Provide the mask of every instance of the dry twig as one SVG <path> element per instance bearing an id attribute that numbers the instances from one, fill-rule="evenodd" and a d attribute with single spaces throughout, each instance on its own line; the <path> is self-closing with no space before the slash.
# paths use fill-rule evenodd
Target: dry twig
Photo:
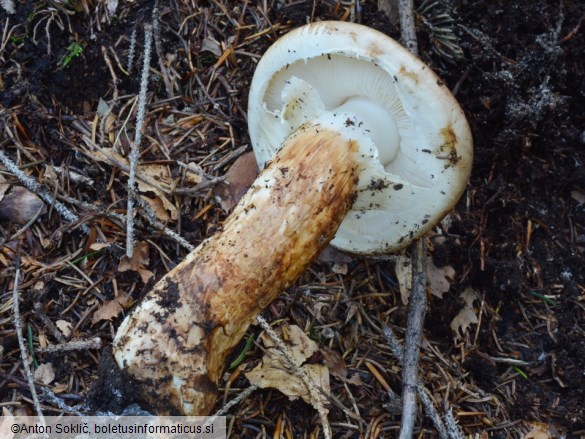
<path id="1" fill-rule="evenodd" d="M 101 338 L 97 337 L 87 340 L 79 340 L 57 344 L 35 350 L 40 353 L 46 353 L 65 352 L 79 350 L 100 349 L 102 344 Z"/>
<path id="2" fill-rule="evenodd" d="M 64 205 L 58 201 L 50 194 L 43 189 L 35 180 L 28 176 L 22 171 L 19 168 L 12 160 L 1 151 L 0 152 L 0 160 L 8 170 L 10 172 L 14 175 L 30 190 L 35 193 L 50 205 L 54 206 L 55 210 L 67 221 L 73 223 L 77 222 L 81 219 L 77 215 L 72 212 Z M 80 226 L 84 233 L 89 234 L 90 230 L 88 226 L 83 224 Z"/>
<path id="3" fill-rule="evenodd" d="M 408 439 L 412 438 L 417 409 L 416 399 L 420 348 L 424 318 L 426 311 L 426 251 L 425 238 L 421 237 L 412 246 L 412 288 L 409 300 L 408 320 L 403 361 L 403 371 L 402 414 L 400 434 L 400 439 Z M 414 16 L 413 0 L 399 0 L 399 13 L 402 41 L 406 48 L 414 55 L 418 55 L 418 49 Z"/>
<path id="4" fill-rule="evenodd" d="M 425 408 L 427 414 L 432 421 L 439 435 L 443 439 L 462 439 L 463 435 L 456 424 L 450 411 L 445 416 L 445 422 L 443 422 L 431 399 L 427 394 L 422 382 L 417 377 L 415 388 L 422 403 Z M 393 354 L 401 364 L 404 357 L 404 349 L 390 327 L 383 325 L 382 332 Z"/>
<path id="5" fill-rule="evenodd" d="M 128 185 L 127 224 L 127 233 L 126 256 L 132 258 L 135 243 L 134 230 L 134 207 L 135 199 L 134 192 L 136 188 L 136 168 L 139 160 L 140 152 L 140 144 L 142 136 L 146 107 L 146 96 L 148 85 L 149 70 L 153 36 L 151 25 L 145 25 L 144 59 L 138 101 L 138 105 L 135 137 L 132 143 L 129 159 L 130 167 Z"/>
<path id="6" fill-rule="evenodd" d="M 15 330 L 18 340 L 21 356 L 23 370 L 24 369 L 36 412 L 41 424 L 45 425 L 43 413 L 41 408 L 29 362 L 25 343 L 23 333 L 22 323 L 19 308 L 19 298 L 18 289 L 20 277 L 20 255 L 17 254 L 15 262 L 16 271 L 14 277 L 14 282 L 12 294 L 13 300 L 13 318 Z"/>
<path id="7" fill-rule="evenodd" d="M 418 54 L 418 47 L 416 34 L 415 19 L 413 0 L 399 0 L 398 10 L 399 11 L 401 34 L 401 38 L 404 45 L 410 52 L 416 55 Z"/>
<path id="8" fill-rule="evenodd" d="M 402 415 L 400 439 L 410 439 L 413 434 L 413 428 L 416 418 L 416 387 L 418 376 L 420 347 L 424 318 L 426 311 L 426 251 L 425 238 L 421 237 L 412 245 L 412 288 L 409 298 L 408 320 L 403 359 L 403 368 Z"/>
<path id="9" fill-rule="evenodd" d="M 304 370 L 295 366 L 295 362 L 284 342 L 261 315 L 256 317 L 257 321 L 271 339 L 278 347 L 287 365 L 302 381 L 310 395 L 313 404 L 317 410 L 321 419 L 323 429 L 323 433 L 326 439 L 332 439 L 332 432 L 327 417 L 327 411 L 320 401 L 319 394 L 319 390 L 312 381 Z"/>

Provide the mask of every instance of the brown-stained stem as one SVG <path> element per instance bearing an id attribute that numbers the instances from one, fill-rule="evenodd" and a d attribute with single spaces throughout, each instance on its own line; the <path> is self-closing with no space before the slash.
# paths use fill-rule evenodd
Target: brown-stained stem
<path id="1" fill-rule="evenodd" d="M 177 412 L 187 415 L 207 415 L 215 403 L 218 382 L 228 354 L 239 341 L 255 317 L 302 273 L 307 266 L 331 240 L 353 201 L 357 177 L 361 170 L 357 144 L 332 131 L 316 126 L 301 128 L 287 139 L 279 152 L 260 175 L 226 221 L 221 232 L 206 240 L 181 263 L 158 282 L 136 309 L 121 325 L 114 341 L 114 355 L 119 366 L 142 384 L 142 396 L 157 409 L 158 414 Z"/>

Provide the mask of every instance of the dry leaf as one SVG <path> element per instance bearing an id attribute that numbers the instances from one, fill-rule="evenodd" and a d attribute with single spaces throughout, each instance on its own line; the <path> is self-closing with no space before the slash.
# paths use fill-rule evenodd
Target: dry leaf
<path id="1" fill-rule="evenodd" d="M 346 312 L 345 324 L 349 323 L 357 313 L 359 309 L 358 305 L 354 302 L 353 301 L 348 304 L 348 306 Z"/>
<path id="2" fill-rule="evenodd" d="M 171 177 L 169 169 L 167 166 L 151 164 L 146 164 L 137 166 L 137 173 L 155 184 L 159 185 L 162 187 L 174 187 L 174 181 Z M 144 193 L 151 192 L 157 195 L 158 199 L 169 213 L 172 220 L 176 220 L 178 217 L 178 212 L 176 207 L 167 198 L 165 193 L 157 187 L 149 184 L 141 180 L 137 180 L 137 184 L 138 190 Z"/>
<path id="3" fill-rule="evenodd" d="M 344 263 L 333 263 L 331 267 L 333 273 L 340 274 L 344 275 L 348 273 L 348 264 Z"/>
<path id="4" fill-rule="evenodd" d="M 60 383 L 56 382 L 55 385 L 52 386 L 51 389 L 53 393 L 58 394 L 66 392 L 70 389 L 68 389 L 68 384 L 66 383 Z"/>
<path id="5" fill-rule="evenodd" d="M 180 127 L 186 130 L 187 130 L 195 126 L 200 123 L 203 119 L 203 117 L 199 114 L 193 114 L 179 119 L 175 122 L 172 124 L 176 127 Z"/>
<path id="6" fill-rule="evenodd" d="M 571 193 L 571 197 L 580 204 L 584 204 L 585 202 L 585 193 L 579 190 L 572 190 Z"/>
<path id="7" fill-rule="evenodd" d="M 171 177 L 169 169 L 167 166 L 155 164 L 139 164 L 136 169 L 137 183 L 137 188 L 139 192 L 146 193 L 146 192 L 153 193 L 158 197 L 168 212 L 172 220 L 178 219 L 178 209 L 167 198 L 163 190 L 169 189 L 175 186 L 175 180 Z M 92 151 L 88 151 L 87 154 L 96 160 L 107 163 L 111 165 L 124 167 L 125 169 L 129 169 L 129 164 L 127 159 L 121 155 L 113 148 L 101 148 L 103 149 Z"/>
<path id="8" fill-rule="evenodd" d="M 8 185 L 0 184 L 0 218 L 12 222 L 19 224 L 26 224 L 34 218 L 40 210 L 42 212 L 47 210 L 43 202 L 37 195 L 25 188 L 20 186 L 13 186 L 8 190 Z"/>
<path id="9" fill-rule="evenodd" d="M 226 173 L 226 179 L 214 188 L 214 195 L 220 199 L 220 205 L 225 212 L 229 212 L 237 204 L 240 199 L 247 191 L 257 176 L 258 172 L 258 168 L 253 152 L 248 152 L 237 159 Z"/>
<path id="10" fill-rule="evenodd" d="M 455 270 L 450 266 L 439 268 L 434 265 L 431 256 L 427 256 L 426 265 L 427 282 L 431 293 L 435 296 L 442 298 L 444 293 L 449 291 L 450 287 L 450 282 L 453 278 L 455 274 Z M 412 267 L 410 257 L 403 255 L 399 255 L 396 259 L 395 269 L 401 295 L 402 303 L 406 306 L 412 287 Z"/>
<path id="11" fill-rule="evenodd" d="M 355 373 L 349 378 L 344 380 L 346 383 L 351 384 L 357 386 L 363 386 L 365 385 L 360 376 L 359 373 Z"/>
<path id="12" fill-rule="evenodd" d="M 222 54 L 222 50 L 220 44 L 216 41 L 210 38 L 205 37 L 202 41 L 201 47 L 200 51 L 207 51 L 213 54 L 217 57 L 220 57 Z"/>
<path id="13" fill-rule="evenodd" d="M 198 164 L 191 162 L 187 164 L 187 171 L 185 174 L 185 181 L 191 185 L 195 185 L 201 183 L 204 179 L 205 172 Z"/>
<path id="14" fill-rule="evenodd" d="M 120 154 L 113 148 L 100 148 L 102 149 L 91 151 L 87 151 L 86 154 L 98 161 L 110 164 L 111 165 L 117 165 L 119 164 L 128 168 L 129 166 L 128 160 Z"/>
<path id="15" fill-rule="evenodd" d="M 343 263 L 347 264 L 352 262 L 353 258 L 348 254 L 341 251 L 329 244 L 319 255 L 317 258 L 318 261 L 322 263 L 337 263 L 341 264 Z"/>
<path id="16" fill-rule="evenodd" d="M 49 344 L 47 337 L 45 333 L 42 332 L 38 334 L 38 337 L 39 347 L 44 348 L 48 346 Z"/>
<path id="17" fill-rule="evenodd" d="M 136 243 L 132 257 L 130 259 L 124 255 L 121 259 L 118 269 L 121 272 L 123 272 L 131 270 L 139 273 L 143 282 L 147 283 L 153 275 L 153 273 L 145 268 L 149 265 L 149 245 L 144 241 L 140 241 Z"/>
<path id="18" fill-rule="evenodd" d="M 43 363 L 38 366 L 34 373 L 34 380 L 40 382 L 46 385 L 51 383 L 55 378 L 55 373 L 53 368 L 52 363 Z"/>
<path id="19" fill-rule="evenodd" d="M 338 353 L 328 348 L 325 348 L 321 350 L 326 364 L 329 369 L 330 374 L 339 378 L 345 381 L 348 374 L 348 372 L 345 361 Z"/>
<path id="20" fill-rule="evenodd" d="M 526 434 L 522 439 L 549 439 L 551 436 L 548 429 L 548 425 L 545 423 L 535 422 L 530 423 L 531 431 Z"/>
<path id="21" fill-rule="evenodd" d="M 168 167 L 164 165 L 154 164 L 141 164 L 137 166 L 137 171 L 141 176 L 141 177 L 150 181 L 154 184 L 159 184 L 163 187 L 173 187 L 173 180 L 171 177 L 170 172 Z M 142 180 L 137 180 L 137 186 L 140 191 L 145 192 L 152 191 L 156 193 L 157 189 Z"/>
<path id="22" fill-rule="evenodd" d="M 63 320 L 57 320 L 55 324 L 65 337 L 69 337 L 71 333 L 72 329 L 72 326 L 70 322 Z"/>
<path id="23" fill-rule="evenodd" d="M 56 172 L 52 165 L 47 164 L 45 167 L 45 171 L 43 175 L 43 181 L 46 183 L 50 183 L 53 185 L 58 185 L 59 183 L 59 177 Z"/>
<path id="24" fill-rule="evenodd" d="M 0 201 L 2 201 L 2 199 L 5 193 L 7 192 L 11 185 L 7 183 L 6 184 L 6 179 L 0 173 Z"/>
<path id="25" fill-rule="evenodd" d="M 395 269 L 401 295 L 402 304 L 406 305 L 412 288 L 412 268 L 411 261 L 410 257 L 403 255 L 398 255 L 396 259 Z"/>
<path id="26" fill-rule="evenodd" d="M 89 247 L 90 250 L 95 251 L 99 251 L 105 248 L 111 247 L 109 246 L 112 244 L 108 243 L 96 243 L 98 242 L 91 244 Z"/>
<path id="27" fill-rule="evenodd" d="M 450 288 L 450 283 L 454 277 L 455 271 L 452 266 L 447 266 L 439 268 L 434 265 L 431 257 L 427 257 L 427 276 L 431 294 L 442 299 L 444 293 L 448 292 Z"/>
<path id="28" fill-rule="evenodd" d="M 322 390 L 317 397 L 319 401 L 312 401 L 309 392 L 300 377 L 289 369 L 283 355 L 268 335 L 264 334 L 260 338 L 267 349 L 261 363 L 245 375 L 251 383 L 263 388 L 275 388 L 293 399 L 300 397 L 306 402 L 315 406 L 319 404 L 323 405 L 327 403 L 326 395 L 330 393 L 328 366 L 317 364 L 304 364 L 318 349 L 316 343 L 308 338 L 299 326 L 290 326 L 288 337 L 285 343 L 296 368 L 302 369 L 309 378 L 310 382 L 314 383 L 317 388 Z"/>
<path id="29" fill-rule="evenodd" d="M 124 309 L 127 306 L 132 302 L 131 296 L 126 294 L 121 294 L 112 300 L 106 301 L 103 304 L 100 308 L 96 310 L 92 318 L 92 324 L 98 323 L 103 320 L 110 320 L 118 316 Z"/>
<path id="30" fill-rule="evenodd" d="M 2 407 L 2 417 L 0 420 L 0 438 L 5 439 L 11 439 L 15 436 L 12 432 L 11 428 L 15 421 L 14 417 L 6 407 Z"/>
<path id="31" fill-rule="evenodd" d="M 455 335 L 454 340 L 456 342 L 460 339 L 462 339 L 470 325 L 478 323 L 478 319 L 473 306 L 475 300 L 479 299 L 477 292 L 470 287 L 469 287 L 461 293 L 460 298 L 464 302 L 464 306 L 456 317 L 452 321 L 450 325 L 452 330 Z"/>
<path id="32" fill-rule="evenodd" d="M 170 217 L 167 211 L 161 198 L 151 198 L 144 195 L 140 195 L 141 199 L 148 205 L 153 212 L 157 219 L 165 223 L 169 221 Z"/>

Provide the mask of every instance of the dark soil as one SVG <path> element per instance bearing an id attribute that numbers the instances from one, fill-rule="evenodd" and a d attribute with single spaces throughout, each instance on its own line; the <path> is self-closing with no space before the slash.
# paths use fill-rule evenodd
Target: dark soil
<path id="1" fill-rule="evenodd" d="M 430 246 L 435 266 L 452 266 L 456 273 L 446 297 L 429 299 L 420 375 L 441 408 L 451 407 L 466 434 L 483 434 L 487 437 L 521 437 L 539 420 L 567 438 L 585 436 L 585 3 L 577 1 L 484 1 L 446 0 L 417 15 L 420 55 L 455 93 L 471 124 L 475 145 L 474 167 L 468 189 L 451 216 L 452 223 L 442 243 Z M 39 223 L 14 239 L 8 239 L 22 226 L 0 222 L 0 402 L 11 410 L 29 406 L 30 394 L 22 368 L 9 304 L 14 280 L 16 251 L 24 255 L 20 310 L 37 346 L 42 336 L 54 345 L 57 341 L 32 307 L 41 296 L 46 314 L 52 321 L 68 320 L 75 329 L 74 339 L 99 336 L 108 347 L 121 318 L 91 323 L 92 315 L 101 303 L 129 290 L 137 300 L 146 291 L 137 273 L 117 272 L 125 241 L 123 225 L 104 214 L 105 210 L 125 213 L 125 178 L 122 171 L 81 154 L 83 139 L 78 123 L 88 128 L 96 116 L 99 99 L 111 100 L 115 89 L 104 51 L 115 67 L 118 96 L 138 94 L 144 24 L 150 22 L 153 2 L 121 2 L 114 17 L 108 20 L 103 1 L 86 12 L 82 7 L 48 13 L 49 2 L 21 1 L 14 16 L 0 10 L 0 28 L 13 31 L 0 47 L 0 147 L 30 175 L 42 183 L 46 163 L 79 170 L 96 181 L 90 188 L 62 178 L 52 191 L 94 205 L 100 214 L 72 206 L 96 234 L 90 238 L 63 222 L 54 211 L 41 216 Z M 310 20 L 342 19 L 346 7 L 331 1 L 265 2 L 250 1 L 244 14 L 241 1 L 202 1 L 195 12 L 185 5 L 165 4 L 160 11 L 162 49 L 177 93 L 168 99 L 156 51 L 150 66 L 158 72 L 149 79 L 150 100 L 145 133 L 155 139 L 165 138 L 176 160 L 201 162 L 206 173 L 222 176 L 237 156 L 231 152 L 249 143 L 245 116 L 248 88 L 257 58 L 284 31 Z M 350 376 L 359 376 L 363 385 L 353 385 L 332 377 L 332 393 L 346 407 L 359 407 L 359 422 L 333 403 L 328 418 L 337 437 L 393 437 L 398 431 L 400 416 L 384 408 L 389 396 L 364 363 L 376 365 L 396 393 L 400 393 L 400 369 L 380 336 L 362 315 L 404 328 L 407 317 L 390 263 L 353 257 L 344 276 L 333 273 L 331 262 L 318 262 L 266 312 L 271 321 L 282 319 L 311 330 L 311 339 L 343 356 Z M 320 419 L 308 404 L 290 400 L 275 390 L 258 391 L 230 412 L 235 418 L 233 437 L 255 437 L 264 430 L 272 437 L 278 416 L 287 418 L 295 438 L 317 432 Z M 123 378 L 109 378 L 100 350 L 50 357 L 67 402 L 93 402 L 95 410 L 120 412 L 134 400 L 123 395 L 109 406 L 100 389 L 121 387 Z M 180 221 L 167 224 L 196 244 L 217 230 L 225 216 L 210 190 L 193 196 L 173 199 L 181 209 Z M 158 278 L 188 253 L 151 226 L 140 226 L 138 239 L 151 241 L 149 270 Z M 479 325 L 473 325 L 464 340 L 455 341 L 449 325 L 461 308 L 459 294 L 470 286 L 478 293 Z M 366 0 L 357 19 L 398 39 L 400 29 Z M 235 57 L 214 69 L 219 57 L 201 47 L 206 36 L 229 46 L 230 37 L 242 45 Z M 205 115 L 193 132 L 166 130 L 163 120 L 172 114 L 176 120 L 191 112 Z M 79 249 L 89 254 L 84 271 L 100 287 L 93 290 L 73 267 L 59 262 Z M 454 19 L 447 26 L 461 53 L 441 43 L 445 33 L 433 25 L 443 13 Z M 137 31 L 136 59 L 132 75 L 123 74 L 133 29 Z M 88 249 L 99 232 L 116 245 L 95 254 Z M 433 422 L 424 417 L 416 428 L 425 437 L 434 437 Z M 166 161 L 164 154 L 152 146 L 141 158 L 145 161 Z M 134 120 L 122 130 L 123 117 L 114 123 L 125 139 L 133 138 Z M 73 42 L 84 48 L 81 55 L 62 66 Z M 257 347 L 246 358 L 249 370 L 263 355 Z M 243 375 L 229 383 L 235 390 L 250 386 Z M 336 330 L 333 339 L 321 336 L 328 325 Z M 113 112 L 121 115 L 127 102 L 121 98 Z M 346 423 L 359 424 L 361 433 L 347 430 Z M 16 184 L 16 178 L 0 167 L 5 178 Z M 254 37 L 270 23 L 276 28 Z M 48 362 L 47 355 L 37 354 L 39 362 Z"/>

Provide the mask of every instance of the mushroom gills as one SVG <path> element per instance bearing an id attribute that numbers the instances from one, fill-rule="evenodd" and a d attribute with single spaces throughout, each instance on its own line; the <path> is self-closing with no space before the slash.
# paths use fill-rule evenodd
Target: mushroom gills
<path id="1" fill-rule="evenodd" d="M 282 108 L 280 112 L 282 122 L 287 125 L 289 135 L 301 125 L 316 118 L 327 111 L 336 114 L 341 114 L 345 119 L 346 126 L 357 126 L 371 138 L 378 152 L 378 158 L 383 166 L 389 165 L 396 157 L 399 151 L 400 141 L 400 136 L 396 122 L 384 106 L 370 97 L 357 95 L 348 97 L 338 106 L 332 109 L 327 109 L 319 95 L 318 91 L 307 82 L 300 78 L 293 76 L 288 79 L 281 92 Z"/>
<path id="2" fill-rule="evenodd" d="M 349 58 L 353 54 L 340 53 L 328 53 L 289 64 L 273 76 L 263 98 L 264 111 L 277 117 L 281 126 L 263 127 L 264 135 L 270 144 L 278 145 L 301 125 L 324 112 L 346 113 L 349 123 L 361 123 L 368 131 L 379 153 L 379 159 L 390 179 L 397 176 L 413 185 L 429 188 L 433 186 L 432 173 L 424 170 L 438 168 L 432 157 L 401 146 L 405 139 L 409 145 L 421 145 L 420 149 L 424 149 L 429 140 L 418 130 L 414 129 L 411 118 L 418 111 L 410 95 L 399 89 L 395 78 L 371 60 Z M 259 166 L 263 166 L 263 157 L 259 157 Z M 418 171 L 412 172 L 413 167 Z"/>

